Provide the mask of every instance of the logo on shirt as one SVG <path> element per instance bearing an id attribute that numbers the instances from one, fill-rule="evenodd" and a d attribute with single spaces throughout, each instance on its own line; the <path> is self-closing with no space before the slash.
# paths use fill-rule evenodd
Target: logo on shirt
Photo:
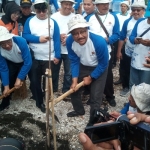
<path id="1" fill-rule="evenodd" d="M 91 56 L 94 56 L 95 55 L 95 51 L 92 51 L 91 54 Z"/>

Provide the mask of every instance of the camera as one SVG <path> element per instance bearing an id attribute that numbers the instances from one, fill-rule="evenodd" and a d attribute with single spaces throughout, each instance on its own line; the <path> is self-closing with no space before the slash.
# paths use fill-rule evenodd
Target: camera
<path id="1" fill-rule="evenodd" d="M 94 144 L 111 140 L 118 139 L 121 141 L 121 149 L 124 150 L 132 150 L 134 146 L 138 147 L 141 150 L 150 150 L 150 125 L 145 123 L 140 123 L 136 125 L 134 125 L 130 124 L 129 120 L 126 115 L 121 115 L 117 120 L 117 121 L 110 123 L 106 123 L 94 126 L 87 126 L 84 131 L 92 141 Z M 100 109 L 100 111 L 97 111 L 97 113 L 101 119 L 107 118 L 106 121 L 108 118 L 109 114 L 107 113 L 107 116 L 104 116 L 106 113 L 102 114 L 105 110 Z M 97 117 L 98 119 L 98 116 Z"/>

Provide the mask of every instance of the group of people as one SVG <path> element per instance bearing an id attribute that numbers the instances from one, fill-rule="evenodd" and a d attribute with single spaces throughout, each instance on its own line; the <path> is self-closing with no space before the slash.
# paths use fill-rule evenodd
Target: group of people
<path id="1" fill-rule="evenodd" d="M 7 94 L 10 88 L 14 87 L 19 89 L 22 85 L 22 81 L 28 76 L 30 81 L 30 89 L 37 106 L 42 112 L 45 112 L 45 107 L 44 103 L 43 90 L 41 82 L 43 82 L 42 77 L 45 73 L 46 68 L 49 68 L 49 63 L 51 64 L 53 89 L 54 93 L 58 91 L 58 84 L 60 67 L 63 61 L 64 75 L 62 93 L 64 93 L 71 88 L 75 91 L 71 95 L 71 101 L 74 111 L 68 112 L 66 116 L 71 117 L 81 116 L 85 114 L 85 112 L 81 97 L 82 93 L 91 94 L 88 103 L 90 106 L 90 116 L 88 125 L 93 124 L 94 114 L 100 107 L 102 103 L 103 95 L 111 106 L 116 106 L 113 84 L 113 72 L 112 74 L 113 63 L 116 59 L 120 60 L 120 66 L 119 70 L 120 74 L 120 80 L 117 84 L 122 82 L 123 90 L 120 95 L 125 96 L 130 90 L 129 102 L 121 112 L 121 113 L 126 114 L 130 107 L 137 108 L 137 112 L 142 113 L 148 113 L 150 110 L 150 104 L 149 106 L 150 96 L 149 90 L 150 84 L 150 65 L 149 50 L 150 42 L 149 38 L 150 28 L 150 4 L 148 4 L 146 13 L 145 14 L 146 6 L 144 1 L 134 2 L 131 6 L 131 10 L 127 1 L 120 2 L 121 12 L 117 15 L 113 13 L 109 12 L 109 8 L 110 0 L 83 0 L 83 4 L 84 12 L 82 14 L 75 14 L 74 11 L 75 0 L 60 0 L 61 9 L 58 9 L 49 19 L 48 10 L 48 3 L 44 0 L 35 0 L 33 3 L 29 0 L 20 0 L 20 6 L 13 1 L 6 4 L 5 12 L 0 21 L 0 72 L 2 83 L 2 91 L 5 96 L 0 105 L 0 112 L 10 105 L 11 95 Z M 84 86 L 78 90 L 76 88 L 77 84 L 82 81 L 84 81 Z M 80 135 L 82 143 L 86 143 L 86 139 L 85 135 Z M 117 117 L 120 113 L 115 112 L 110 114 Z M 34 13 L 30 12 L 33 5 Z M 51 46 L 49 51 L 49 45 Z"/>

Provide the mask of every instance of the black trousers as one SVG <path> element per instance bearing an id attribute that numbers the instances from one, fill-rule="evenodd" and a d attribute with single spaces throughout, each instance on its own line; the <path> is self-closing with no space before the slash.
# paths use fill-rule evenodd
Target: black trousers
<path id="1" fill-rule="evenodd" d="M 91 88 L 90 86 L 90 107 L 91 107 L 90 111 L 90 115 L 92 115 L 94 110 L 99 108 L 102 102 L 102 98 L 105 84 L 107 73 L 107 68 L 102 75 L 97 79 L 90 84 Z M 76 112 L 80 114 L 84 114 L 85 112 L 82 102 L 81 97 L 81 93 L 83 89 L 84 88 L 80 88 L 79 90 L 74 93 L 71 94 L 71 100 L 73 107 Z M 94 67 L 85 66 L 81 64 L 80 65 L 80 71 L 78 79 L 78 83 L 79 82 L 83 81 L 83 78 L 91 74 L 91 72 L 96 68 Z"/>
<path id="2" fill-rule="evenodd" d="M 108 71 L 106 81 L 104 92 L 104 93 L 106 96 L 107 101 L 112 100 L 110 99 L 114 99 L 114 95 L 113 80 L 112 65 L 112 57 L 109 61 Z"/>
<path id="3" fill-rule="evenodd" d="M 31 85 L 30 83 L 31 89 L 31 91 L 35 100 L 36 100 L 36 106 L 39 107 L 40 107 L 41 104 L 43 104 L 43 93 L 41 81 L 42 81 L 42 75 L 45 75 L 45 72 L 48 67 L 49 69 L 49 61 L 38 60 L 34 59 L 32 65 L 30 72 L 30 79 Z M 58 74 L 57 69 L 55 72 L 56 65 L 52 62 L 54 61 L 51 61 L 51 65 L 52 77 L 53 88 L 54 90 L 56 85 L 55 84 L 57 80 L 57 77 L 59 77 L 55 74 Z"/>
<path id="4" fill-rule="evenodd" d="M 113 44 L 114 48 L 113 55 L 112 53 L 113 58 L 112 62 L 115 66 L 116 65 L 117 59 L 117 53 L 119 40 L 117 41 Z"/>
<path id="5" fill-rule="evenodd" d="M 130 71 L 131 57 L 127 56 L 125 53 L 125 46 L 123 50 L 122 48 L 122 59 L 120 61 L 120 74 L 122 82 L 122 87 L 125 88 L 129 88 L 129 83 L 130 75 Z"/>
<path id="6" fill-rule="evenodd" d="M 20 71 L 22 66 L 23 66 L 23 63 L 15 63 L 8 60 L 6 60 L 9 71 L 9 87 L 12 88 L 13 88 L 16 81 L 16 79 Z M 11 94 L 10 95 L 2 99 L 2 101 L 1 105 L 4 107 L 9 105 L 10 104 Z M 3 84 L 1 88 L 2 90 L 3 91 L 4 91 L 4 87 Z"/>

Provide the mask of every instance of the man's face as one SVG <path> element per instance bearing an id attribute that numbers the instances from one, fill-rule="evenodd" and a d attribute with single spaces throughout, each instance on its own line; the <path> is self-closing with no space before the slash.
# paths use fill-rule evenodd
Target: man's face
<path id="1" fill-rule="evenodd" d="M 133 16 L 135 20 L 139 20 L 138 19 L 143 17 L 145 10 L 141 7 L 134 7 L 130 10 L 132 10 L 132 16 Z"/>
<path id="2" fill-rule="evenodd" d="M 95 6 L 92 2 L 92 0 L 84 0 L 83 2 L 83 6 L 86 13 L 89 14 L 93 12 L 95 8 Z"/>
<path id="3" fill-rule="evenodd" d="M 67 2 L 64 1 L 62 2 L 61 3 L 61 12 L 65 15 L 69 15 L 71 12 L 73 8 L 72 9 L 73 3 L 68 1 L 69 2 L 65 1 Z"/>
<path id="4" fill-rule="evenodd" d="M 81 45 L 84 45 L 86 43 L 88 36 L 87 28 L 76 28 L 78 29 L 74 29 L 71 33 L 73 37 L 74 41 L 75 41 Z"/>
<path id="5" fill-rule="evenodd" d="M 31 11 L 31 7 L 27 6 L 25 7 L 21 7 L 22 14 L 25 16 L 26 16 L 30 15 Z"/>
<path id="6" fill-rule="evenodd" d="M 102 15 L 106 15 L 108 13 L 109 9 L 109 3 L 100 3 L 102 4 L 97 4 L 96 6 L 99 11 L 100 14 Z"/>
<path id="7" fill-rule="evenodd" d="M 43 10 L 35 9 L 36 14 L 37 18 L 39 18 L 41 20 L 45 20 L 47 17 L 47 11 L 49 10 L 45 9 Z"/>
<path id="8" fill-rule="evenodd" d="M 0 42 L 0 46 L 4 49 L 9 51 L 10 50 L 12 49 L 12 44 L 13 46 L 12 39 L 11 39 L 4 41 Z"/>
<path id="9" fill-rule="evenodd" d="M 19 11 L 17 11 L 11 14 L 11 20 L 15 22 L 16 21 L 17 21 L 20 16 L 21 15 Z"/>
<path id="10" fill-rule="evenodd" d="M 126 4 L 121 4 L 121 12 L 123 13 L 127 12 L 128 8 Z"/>
<path id="11" fill-rule="evenodd" d="M 131 107 L 136 108 L 137 107 L 135 102 L 131 94 L 130 95 L 128 99 Z"/>

